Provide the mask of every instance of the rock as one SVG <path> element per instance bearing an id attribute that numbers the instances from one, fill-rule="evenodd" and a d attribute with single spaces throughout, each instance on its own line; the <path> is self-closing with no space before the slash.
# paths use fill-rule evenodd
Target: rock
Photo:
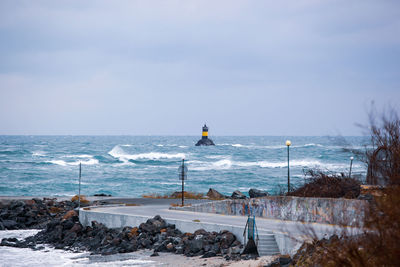
<path id="1" fill-rule="evenodd" d="M 183 247 L 181 246 L 176 246 L 175 249 L 176 249 L 175 252 L 177 254 L 183 254 Z"/>
<path id="2" fill-rule="evenodd" d="M 70 230 L 71 232 L 80 233 L 82 230 L 82 225 L 79 223 L 75 223 L 74 225 Z"/>
<path id="3" fill-rule="evenodd" d="M 226 196 L 218 192 L 217 190 L 210 188 L 208 192 L 207 191 L 207 196 L 211 199 L 225 199 L 226 197 Z"/>
<path id="4" fill-rule="evenodd" d="M 174 250 L 175 248 L 173 244 L 172 243 L 168 243 L 166 246 L 167 250 L 170 252 Z"/>
<path id="5" fill-rule="evenodd" d="M 216 253 L 212 251 L 209 251 L 205 253 L 201 258 L 206 258 L 215 257 L 216 255 Z"/>
<path id="6" fill-rule="evenodd" d="M 67 212 L 63 217 L 64 220 L 66 220 L 72 217 L 77 216 L 78 216 L 77 212 L 73 210 L 71 210 Z"/>
<path id="7" fill-rule="evenodd" d="M 64 230 L 68 230 L 72 228 L 73 227 L 75 223 L 70 219 L 66 220 L 65 220 L 61 222 L 61 224 Z"/>
<path id="8" fill-rule="evenodd" d="M 194 239 L 189 242 L 189 246 L 190 252 L 195 253 L 199 252 L 202 248 L 203 250 L 203 235 L 196 235 Z"/>
<path id="9" fill-rule="evenodd" d="M 152 257 L 159 256 L 159 253 L 158 252 L 154 252 L 149 256 Z"/>
<path id="10" fill-rule="evenodd" d="M 1 221 L 0 222 L 0 230 L 5 230 L 5 227 Z"/>
<path id="11" fill-rule="evenodd" d="M 279 259 L 277 259 L 267 265 L 265 266 L 268 267 L 281 267 L 281 265 L 279 261 Z"/>
<path id="12" fill-rule="evenodd" d="M 261 197 L 269 196 L 268 192 L 263 191 L 256 189 L 251 189 L 250 188 L 249 193 L 250 198 L 254 198 Z"/>
<path id="13" fill-rule="evenodd" d="M 232 233 L 228 232 L 222 234 L 220 244 L 221 249 L 228 249 L 231 245 L 236 239 L 236 238 Z"/>
<path id="14" fill-rule="evenodd" d="M 213 146 L 215 145 L 211 139 L 207 138 L 206 139 L 204 138 L 200 139 L 196 144 L 196 146 Z"/>
<path id="15" fill-rule="evenodd" d="M 17 229 L 18 223 L 16 221 L 12 220 L 3 220 L 2 225 L 3 223 L 4 228 L 8 230 L 12 230 Z"/>
<path id="16" fill-rule="evenodd" d="M 145 223 L 141 223 L 139 227 L 139 228 L 142 232 L 154 234 L 157 231 L 156 226 L 155 226 L 151 223 L 147 223 L 147 222 Z"/>
<path id="17" fill-rule="evenodd" d="M 279 258 L 279 262 L 281 266 L 288 266 L 292 261 L 292 260 L 289 255 L 284 255 Z"/>
<path id="18" fill-rule="evenodd" d="M 203 229 L 199 229 L 195 231 L 194 234 L 195 236 L 200 235 L 204 236 L 208 235 L 208 232 Z"/>
<path id="19" fill-rule="evenodd" d="M 237 190 L 233 192 L 231 198 L 234 199 L 246 199 L 247 197 L 242 193 L 238 190 Z"/>
<path id="20" fill-rule="evenodd" d="M 240 254 L 241 248 L 240 250 L 240 246 L 235 246 L 228 249 L 228 254 Z"/>

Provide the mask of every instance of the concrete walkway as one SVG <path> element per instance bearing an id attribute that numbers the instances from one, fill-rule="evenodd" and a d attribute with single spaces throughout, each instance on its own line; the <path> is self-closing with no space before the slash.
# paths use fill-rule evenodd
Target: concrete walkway
<path id="1" fill-rule="evenodd" d="M 243 242 L 243 232 L 247 219 L 245 216 L 231 216 L 218 214 L 202 213 L 187 211 L 169 210 L 169 205 L 153 205 L 133 206 L 118 205 L 114 206 L 107 206 L 91 207 L 90 210 L 86 209 L 81 209 L 80 214 L 80 222 L 85 225 L 90 225 L 91 221 L 95 220 L 104 224 L 108 227 L 114 228 L 128 226 L 136 226 L 150 218 L 159 215 L 169 223 L 175 224 L 177 228 L 184 232 L 193 232 L 198 229 L 202 228 L 208 231 L 213 231 L 228 230 L 235 234 L 239 240 Z M 256 217 L 256 223 L 259 234 L 274 234 L 279 248 L 282 254 L 292 254 L 292 250 L 299 246 L 304 240 L 315 234 L 320 238 L 330 236 L 336 232 L 342 231 L 342 228 L 333 225 L 314 223 L 307 223 L 260 218 Z"/>

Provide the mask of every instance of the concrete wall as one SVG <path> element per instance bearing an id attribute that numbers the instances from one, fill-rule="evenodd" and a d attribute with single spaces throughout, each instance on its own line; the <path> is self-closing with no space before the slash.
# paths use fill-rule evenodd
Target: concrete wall
<path id="1" fill-rule="evenodd" d="M 96 208 L 91 208 L 91 210 L 85 210 L 81 209 L 79 213 L 79 218 L 82 225 L 86 226 L 90 226 L 92 221 L 96 221 L 101 223 L 110 228 L 119 228 L 127 226 L 133 227 L 138 226 L 142 223 L 153 217 L 149 217 L 134 215 L 127 215 L 117 214 L 106 212 L 100 212 L 96 211 Z M 216 224 L 200 222 L 196 222 L 188 220 L 183 220 L 165 219 L 167 223 L 175 224 L 176 228 L 183 232 L 188 232 L 192 233 L 199 229 L 205 229 L 206 231 L 213 232 L 211 231 L 219 232 L 223 230 L 227 230 L 233 233 L 240 242 L 244 243 L 243 236 L 243 227 L 238 227 L 226 224 Z M 268 231 L 263 231 L 259 234 L 272 234 L 272 232 Z"/>
<path id="2" fill-rule="evenodd" d="M 194 205 L 190 207 L 181 208 L 177 208 L 191 211 L 231 215 L 254 215 L 260 217 L 275 219 L 294 221 L 313 222 L 331 224 L 354 226 L 361 226 L 363 219 L 363 208 L 366 202 L 362 200 L 326 198 L 308 198 L 296 197 L 274 196 L 269 197 L 240 200 L 227 200 L 210 202 Z"/>

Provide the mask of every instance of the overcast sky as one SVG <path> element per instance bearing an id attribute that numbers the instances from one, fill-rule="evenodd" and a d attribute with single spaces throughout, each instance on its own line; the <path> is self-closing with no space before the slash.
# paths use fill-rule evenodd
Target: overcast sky
<path id="1" fill-rule="evenodd" d="M 366 122 L 366 112 L 373 100 L 379 108 L 390 104 L 398 109 L 400 105 L 400 1 L 350 1 L 311 0 L 307 1 L 187 1 L 30 1 L 0 0 L 0 134 L 63 134 L 200 135 L 202 123 L 206 122 L 210 127 L 210 135 L 359 135 L 362 131 L 354 124 Z"/>

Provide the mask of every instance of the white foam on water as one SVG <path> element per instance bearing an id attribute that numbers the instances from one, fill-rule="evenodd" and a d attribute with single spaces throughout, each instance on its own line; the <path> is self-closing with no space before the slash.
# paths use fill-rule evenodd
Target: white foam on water
<path id="1" fill-rule="evenodd" d="M 205 171 L 206 170 L 224 170 L 229 169 L 232 167 L 232 163 L 234 163 L 229 159 L 225 158 L 215 162 L 210 162 L 196 161 L 196 160 L 188 162 L 189 168 L 189 170 Z"/>
<path id="2" fill-rule="evenodd" d="M 64 158 L 93 158 L 93 156 L 91 155 L 81 154 L 83 155 L 67 155 L 61 156 Z"/>
<path id="3" fill-rule="evenodd" d="M 188 161 L 189 169 L 192 170 L 202 171 L 211 170 L 220 170 L 229 169 L 233 167 L 241 167 L 246 168 L 250 167 L 271 168 L 287 168 L 287 161 L 274 162 L 266 161 L 245 162 L 239 161 L 234 161 L 229 158 L 225 158 L 215 162 L 198 161 L 194 160 Z M 304 160 L 294 160 L 290 161 L 290 167 L 316 168 L 322 169 L 335 170 L 346 170 L 349 168 L 349 164 L 337 163 L 327 163 L 312 159 L 306 159 Z M 358 168 L 362 168 L 361 164 L 353 164 L 354 169 Z"/>
<path id="4" fill-rule="evenodd" d="M 150 260 L 149 253 L 141 251 L 130 253 L 118 254 L 106 256 L 96 255 L 92 255 L 88 252 L 84 252 L 76 253 L 52 248 L 48 245 L 44 245 L 42 250 L 33 250 L 29 248 L 18 248 L 2 246 L 0 248 L 0 266 L 14 266 L 18 267 L 27 266 L 39 267 L 44 266 L 121 266 L 159 266 L 160 264 Z M 0 239 L 14 237 L 20 240 L 36 234 L 40 230 L 16 230 L 6 231 L 0 231 Z"/>
<path id="5" fill-rule="evenodd" d="M 168 159 L 172 159 L 176 158 L 180 159 L 185 158 L 186 155 L 183 153 L 174 153 L 176 154 L 170 153 L 172 154 L 166 153 L 154 152 L 135 154 L 129 154 L 124 151 L 121 147 L 117 146 L 115 146 L 112 150 L 108 152 L 108 154 L 115 158 L 117 158 L 122 161 L 133 160 L 146 159 L 151 160 Z"/>
<path id="6" fill-rule="evenodd" d="M 33 157 L 41 157 L 46 156 L 46 153 L 43 151 L 34 151 L 32 154 Z"/>
<path id="7" fill-rule="evenodd" d="M 241 144 L 232 144 L 233 147 L 245 147 Z"/>
<path id="8" fill-rule="evenodd" d="M 88 161 L 83 161 L 67 162 L 63 160 L 54 160 L 46 161 L 44 162 L 51 163 L 56 165 L 65 166 L 76 166 L 80 164 L 81 163 L 83 165 L 94 165 L 99 163 L 100 162 L 96 159 L 90 158 L 92 159 L 86 160 Z"/>

